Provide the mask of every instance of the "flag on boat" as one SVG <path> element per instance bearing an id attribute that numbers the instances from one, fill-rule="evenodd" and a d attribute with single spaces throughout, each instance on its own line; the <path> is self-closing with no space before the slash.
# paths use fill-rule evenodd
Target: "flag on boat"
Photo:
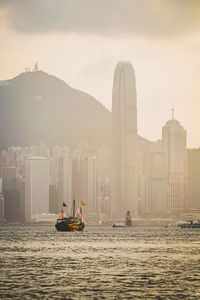
<path id="1" fill-rule="evenodd" d="M 86 202 L 85 204 L 82 200 L 81 202 L 81 206 L 87 205 L 86 204 Z"/>
<path id="2" fill-rule="evenodd" d="M 67 207 L 68 206 L 64 203 L 66 202 L 63 202 L 63 207 Z"/>

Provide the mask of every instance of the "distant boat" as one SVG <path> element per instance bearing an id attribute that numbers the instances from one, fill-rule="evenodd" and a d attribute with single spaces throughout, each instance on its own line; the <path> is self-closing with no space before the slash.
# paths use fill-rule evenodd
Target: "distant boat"
<path id="1" fill-rule="evenodd" d="M 112 224 L 112 227 L 115 228 L 119 227 L 120 228 L 125 227 L 125 225 L 121 222 L 116 222 Z"/>
<path id="2" fill-rule="evenodd" d="M 125 226 L 128 227 L 133 227 L 133 226 L 132 222 L 131 217 L 129 209 L 126 214 L 125 221 Z"/>
<path id="3" fill-rule="evenodd" d="M 64 217 L 64 213 L 62 209 L 62 215 L 57 219 L 55 226 L 58 231 L 83 231 L 85 225 L 84 221 L 82 217 L 82 203 L 84 202 L 81 202 L 80 212 L 78 216 L 75 216 L 75 200 L 73 200 L 73 212 L 72 216 L 68 217 Z M 84 203 L 83 205 L 85 205 Z"/>
<path id="4" fill-rule="evenodd" d="M 125 223 L 120 222 L 116 222 L 112 224 L 112 226 L 113 228 L 120 227 L 120 228 L 125 227 L 133 227 L 132 221 L 131 218 L 130 211 L 127 211 L 125 219 Z"/>
<path id="5" fill-rule="evenodd" d="M 185 228 L 200 228 L 200 221 L 189 221 L 184 223 L 180 223 L 179 222 L 178 227 Z"/>

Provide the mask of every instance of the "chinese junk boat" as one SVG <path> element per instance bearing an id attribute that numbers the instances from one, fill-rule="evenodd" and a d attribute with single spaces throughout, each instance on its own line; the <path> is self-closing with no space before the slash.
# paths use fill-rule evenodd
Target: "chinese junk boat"
<path id="1" fill-rule="evenodd" d="M 125 221 L 125 226 L 128 227 L 132 227 L 133 226 L 131 218 L 130 211 L 128 210 L 126 214 Z"/>
<path id="2" fill-rule="evenodd" d="M 73 200 L 73 212 L 72 216 L 66 217 L 64 217 L 64 213 L 62 209 L 62 215 L 57 219 L 55 226 L 58 231 L 83 231 L 85 225 L 84 221 L 82 217 L 82 205 L 85 205 L 85 203 L 81 202 L 81 205 L 79 213 L 76 217 L 75 212 L 75 200 Z M 63 206 L 67 206 L 65 205 L 63 203 Z"/>

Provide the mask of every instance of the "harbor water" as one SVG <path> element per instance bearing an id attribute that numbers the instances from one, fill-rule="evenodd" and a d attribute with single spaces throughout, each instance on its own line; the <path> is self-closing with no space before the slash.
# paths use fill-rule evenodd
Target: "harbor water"
<path id="1" fill-rule="evenodd" d="M 200 299 L 200 229 L 164 228 L 120 228 L 86 227 L 84 232 L 57 232 L 54 226 L 26 226 L 1 226 L 0 231 L 0 299 L 123 299 Z"/>

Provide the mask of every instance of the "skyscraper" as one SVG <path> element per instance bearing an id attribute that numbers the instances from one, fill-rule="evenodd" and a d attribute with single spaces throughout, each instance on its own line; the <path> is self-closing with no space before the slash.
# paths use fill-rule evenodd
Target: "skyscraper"
<path id="1" fill-rule="evenodd" d="M 4 200 L 2 192 L 2 178 L 0 178 L 0 224 L 4 222 Z"/>
<path id="2" fill-rule="evenodd" d="M 40 156 L 32 156 L 25 160 L 25 215 L 26 221 L 32 221 L 34 213 L 35 214 L 49 213 L 49 160 L 44 157 Z"/>
<path id="3" fill-rule="evenodd" d="M 58 212 L 60 212 L 62 210 L 63 206 L 63 201 L 67 206 L 69 208 L 72 202 L 72 197 L 73 199 L 72 192 L 72 161 L 70 156 L 69 155 L 65 155 L 59 158 L 59 180 L 58 185 L 59 197 Z"/>
<path id="4" fill-rule="evenodd" d="M 186 206 L 187 210 L 200 210 L 200 148 L 196 149 L 188 149 L 187 153 L 188 171 L 188 182 L 187 197 Z"/>
<path id="5" fill-rule="evenodd" d="M 185 207 L 185 192 L 186 170 L 186 154 L 187 156 L 186 147 L 186 132 L 177 120 L 175 120 L 172 113 L 172 119 L 167 122 L 162 131 L 162 137 L 163 145 L 167 154 L 168 178 L 168 210 L 173 213 L 179 213 L 184 211 Z"/>
<path id="6" fill-rule="evenodd" d="M 148 179 L 147 200 L 148 198 L 147 205 L 147 209 L 148 213 L 154 215 L 167 212 L 167 190 L 168 182 L 167 173 L 168 175 L 167 169 L 167 165 L 166 152 L 164 148 L 159 141 L 151 144 L 148 155 L 148 166 L 147 170 L 148 174 Z"/>
<path id="7" fill-rule="evenodd" d="M 137 117 L 136 96 L 135 75 L 131 62 L 119 62 L 115 68 L 113 84 L 112 109 L 112 169 L 111 214 L 114 217 L 124 217 L 128 209 L 130 211 L 132 216 L 137 215 L 137 146 L 138 142 L 137 129 Z"/>

